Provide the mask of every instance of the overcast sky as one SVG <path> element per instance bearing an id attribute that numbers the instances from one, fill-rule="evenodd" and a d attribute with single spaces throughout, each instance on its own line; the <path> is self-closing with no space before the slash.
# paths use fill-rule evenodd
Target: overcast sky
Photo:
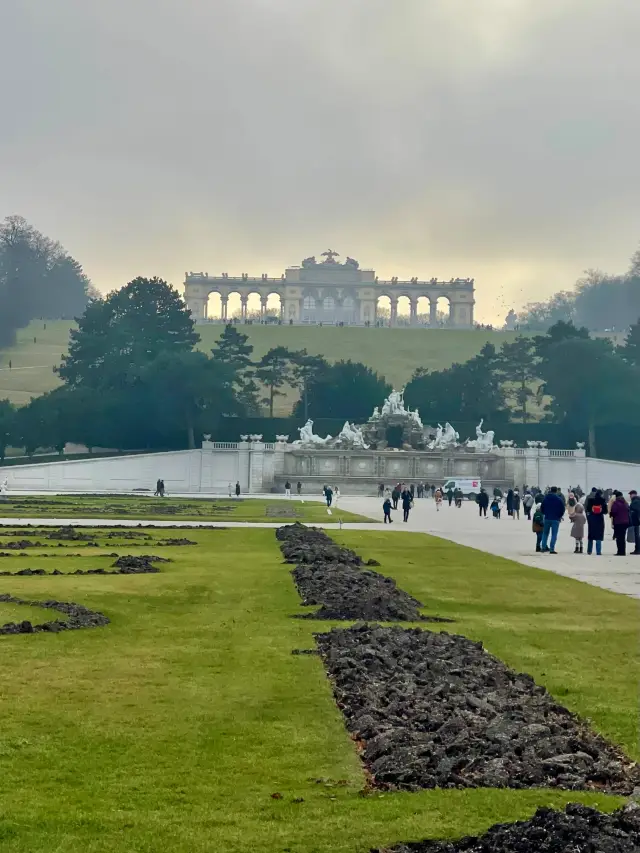
<path id="1" fill-rule="evenodd" d="M 60 239 L 104 292 L 138 275 L 159 274 L 179 286 L 186 270 L 277 275 L 303 258 L 331 247 L 388 277 L 476 277 L 478 319 L 501 320 L 507 309 L 570 287 L 587 266 L 622 272 L 640 240 L 640 0 L 108 0 L 0 0 L 0 67 L 4 80 L 0 122 L 0 216 L 19 212 L 49 236 Z"/>

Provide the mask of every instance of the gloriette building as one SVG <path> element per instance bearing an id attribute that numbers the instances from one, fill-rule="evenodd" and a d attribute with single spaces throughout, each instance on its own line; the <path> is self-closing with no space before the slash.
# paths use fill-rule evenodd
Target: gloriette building
<path id="1" fill-rule="evenodd" d="M 398 302 L 403 299 L 408 300 L 409 313 L 402 325 L 419 325 L 419 317 L 428 314 L 428 325 L 437 326 L 438 299 L 444 298 L 449 306 L 447 326 L 457 328 L 471 328 L 473 324 L 474 294 L 474 279 L 452 279 L 448 281 L 410 279 L 404 282 L 395 277 L 388 280 L 380 280 L 372 269 L 361 269 L 357 261 L 349 257 L 342 263 L 336 260 L 340 256 L 331 250 L 322 253 L 323 261 L 318 262 L 315 257 L 306 258 L 301 265 L 287 268 L 280 278 L 272 278 L 265 274 L 258 276 L 229 276 L 226 272 L 216 277 L 202 272 L 188 272 L 185 276 L 185 299 L 194 319 L 199 323 L 214 319 L 208 316 L 209 294 L 219 294 L 221 302 L 221 316 L 217 320 L 228 321 L 228 302 L 231 295 L 239 295 L 241 307 L 241 319 L 246 319 L 249 295 L 257 294 L 260 299 L 260 316 L 266 318 L 268 298 L 274 294 L 280 298 L 280 322 L 295 324 L 324 324 L 375 325 L 379 320 L 379 304 L 384 304 L 390 308 L 390 316 L 385 316 L 385 323 L 395 326 L 399 324 Z"/>

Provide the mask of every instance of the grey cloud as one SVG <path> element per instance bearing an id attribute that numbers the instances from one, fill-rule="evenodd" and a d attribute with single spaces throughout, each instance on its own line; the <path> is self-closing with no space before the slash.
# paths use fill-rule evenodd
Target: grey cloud
<path id="1" fill-rule="evenodd" d="M 388 275 L 476 275 L 479 316 L 494 320 L 509 301 L 520 303 L 569 286 L 587 265 L 623 270 L 640 237 L 640 161 L 636 154 L 640 123 L 636 100 L 640 84 L 640 6 L 636 0 L 287 0 L 112 0 L 107 4 L 68 0 L 43 5 L 39 0 L 0 0 L 0 64 L 12 83 L 4 105 L 0 155 L 4 173 L 1 213 L 20 212 L 79 257 L 98 286 L 106 290 L 138 273 L 159 273 L 178 283 L 185 268 L 273 273 L 330 244 Z"/>

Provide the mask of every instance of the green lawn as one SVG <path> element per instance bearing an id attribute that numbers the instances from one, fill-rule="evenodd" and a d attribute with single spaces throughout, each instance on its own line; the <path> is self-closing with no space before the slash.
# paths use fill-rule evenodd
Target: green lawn
<path id="1" fill-rule="evenodd" d="M 412 328 L 388 328 L 273 326 L 247 325 L 242 327 L 254 348 L 254 358 L 259 358 L 271 347 L 282 345 L 294 350 L 305 348 L 311 353 L 322 355 L 331 362 L 346 359 L 361 361 L 385 376 L 397 388 L 408 382 L 416 367 L 442 369 L 454 362 L 463 362 L 476 355 L 488 340 L 498 347 L 504 342 L 513 340 L 516 333 L 479 330 L 459 330 Z M 69 321 L 47 321 L 45 331 L 43 321 L 35 321 L 19 332 L 17 345 L 11 349 L 0 351 L 0 399 L 8 398 L 19 404 L 27 403 L 30 398 L 57 387 L 58 379 L 52 370 L 67 350 L 70 325 Z M 208 352 L 225 327 L 217 323 L 197 327 L 201 339 L 200 348 Z M 292 391 L 277 399 L 278 415 L 288 415 L 296 396 Z M 12 370 L 7 369 L 11 359 Z"/>
<path id="2" fill-rule="evenodd" d="M 286 523 L 294 521 L 314 523 L 329 521 L 335 523 L 341 520 L 345 522 L 370 522 L 370 519 L 333 507 L 331 517 L 317 495 L 312 501 L 293 498 L 289 500 L 241 498 L 221 499 L 187 499 L 167 497 L 161 498 L 138 496 L 108 496 L 104 495 L 88 496 L 61 495 L 41 496 L 20 496 L 14 493 L 7 502 L 0 503 L 0 517 L 27 519 L 32 518 L 100 518 L 154 520 L 258 522 Z"/>
<path id="3" fill-rule="evenodd" d="M 107 614 L 113 622 L 105 628 L 47 635 L 0 638 L 2 701 L 0 705 L 0 749 L 2 764 L 0 835 L 3 853 L 154 853 L 164 850 L 174 853 L 361 853 L 393 841 L 480 832 L 494 822 L 527 817 L 537 805 L 579 800 L 610 808 L 618 801 L 599 795 L 484 790 L 360 796 L 364 778 L 318 657 L 292 656 L 291 649 L 313 647 L 312 632 L 328 625 L 289 618 L 300 610 L 299 600 L 272 530 L 188 531 L 200 545 L 160 550 L 175 561 L 162 565 L 162 574 L 136 576 L 3 578 L 1 589 L 22 597 L 70 599 Z M 419 534 L 342 532 L 337 538 L 366 557 L 375 557 L 405 590 L 422 598 L 428 612 L 456 617 L 455 631 L 484 640 L 490 650 L 515 667 L 528 670 L 571 708 L 593 719 L 597 728 L 637 757 L 637 604 L 629 599 Z M 36 567 L 70 569 L 110 565 L 105 553 L 155 553 L 158 546 L 105 541 L 107 551 L 86 549 L 87 557 L 38 556 L 3 558 L 1 568 Z M 80 549 L 68 542 L 69 554 Z"/>

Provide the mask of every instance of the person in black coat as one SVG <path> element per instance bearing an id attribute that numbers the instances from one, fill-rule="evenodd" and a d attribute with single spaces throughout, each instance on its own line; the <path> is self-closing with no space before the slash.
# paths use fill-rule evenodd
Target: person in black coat
<path id="1" fill-rule="evenodd" d="M 479 507 L 479 516 L 487 517 L 487 509 L 489 505 L 489 494 L 482 487 L 479 493 L 476 498 L 476 501 Z"/>
<path id="2" fill-rule="evenodd" d="M 409 513 L 412 506 L 412 498 L 411 494 L 409 490 L 405 490 L 402 495 L 403 521 L 407 522 L 409 517 Z"/>
<path id="3" fill-rule="evenodd" d="M 596 555 L 601 555 L 602 551 L 602 542 L 604 538 L 605 528 L 605 517 L 608 513 L 606 500 L 605 500 L 601 491 L 594 488 L 591 493 L 587 498 L 585 504 L 585 511 L 587 516 L 588 538 L 588 545 L 587 552 L 590 556 L 593 551 L 593 545 L 595 541 Z"/>
<path id="4" fill-rule="evenodd" d="M 513 489 L 509 489 L 507 493 L 506 500 L 506 505 L 507 511 L 509 516 L 513 516 L 514 504 L 514 493 Z"/>
<path id="5" fill-rule="evenodd" d="M 393 489 L 391 493 L 391 497 L 393 504 L 393 509 L 398 509 L 398 502 L 400 498 L 400 488 L 396 485 Z"/>

